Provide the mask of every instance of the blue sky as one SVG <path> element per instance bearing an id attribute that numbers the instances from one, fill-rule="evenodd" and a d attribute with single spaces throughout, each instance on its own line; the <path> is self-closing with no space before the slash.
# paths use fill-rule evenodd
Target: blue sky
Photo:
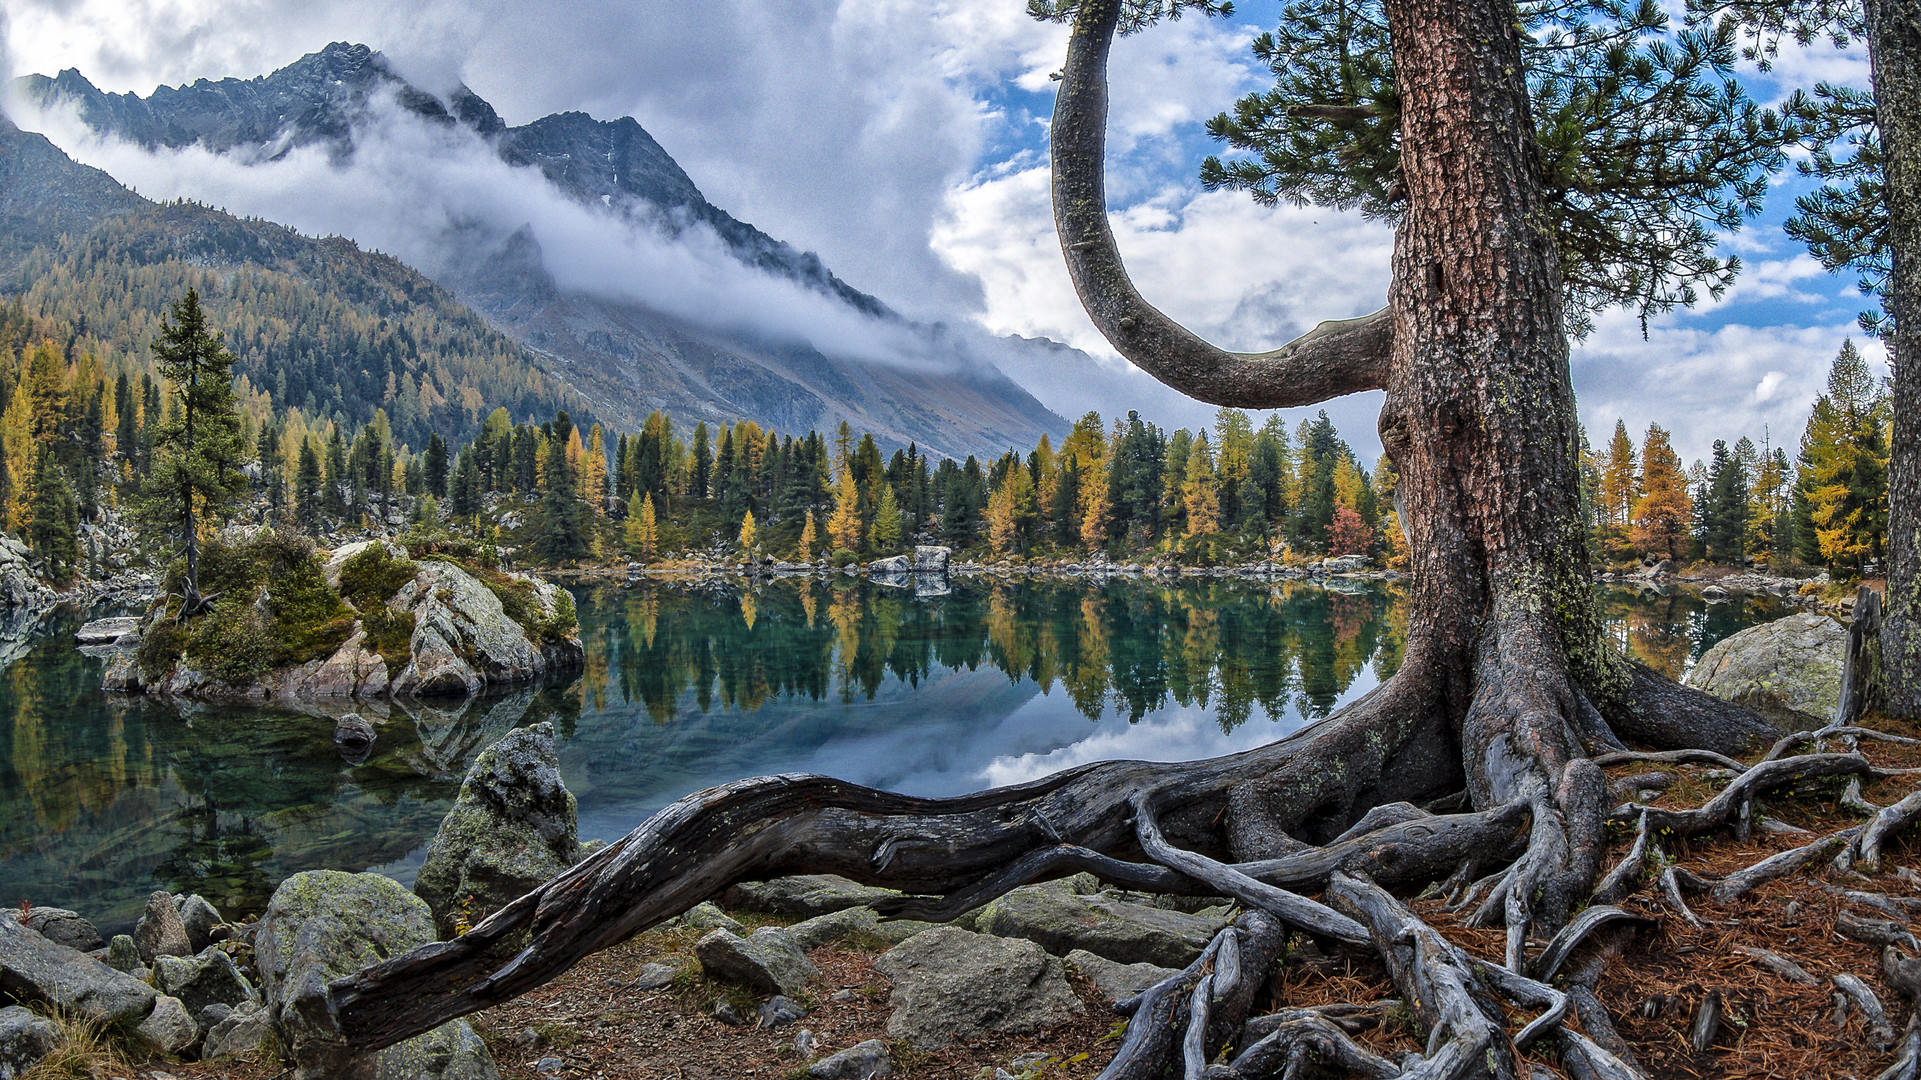
<path id="1" fill-rule="evenodd" d="M 1204 424 L 1213 411 L 1129 372 L 1087 323 L 1067 284 L 1046 204 L 1046 123 L 1065 30 L 1026 19 L 1021 0 L 743 0 L 694 6 L 673 0 L 563 0 L 536 6 L 501 0 L 432 0 L 403 6 L 377 0 L 9 0 L 0 74 L 78 68 L 103 89 L 149 92 L 156 84 L 266 73 L 334 40 L 361 41 L 385 52 L 412 81 L 437 90 L 464 79 L 515 124 L 566 108 L 639 118 L 721 208 L 820 255 L 843 277 L 912 315 L 1069 342 L 1104 360 L 1101 372 L 1012 371 L 1065 415 L 1132 404 L 1167 426 Z M 1213 341 L 1237 350 L 1271 347 L 1323 320 L 1378 308 L 1385 291 L 1392 237 L 1385 225 L 1312 208 L 1257 208 L 1243 195 L 1200 191 L 1197 162 L 1214 148 L 1200 123 L 1265 81 L 1245 43 L 1279 16 L 1277 2 L 1245 0 L 1227 21 L 1189 17 L 1123 41 L 1115 52 L 1109 174 L 1117 236 L 1144 295 Z M 1747 435 L 1793 446 L 1831 360 L 1864 304 L 1851 275 L 1826 275 L 1779 228 L 1808 181 L 1786 172 L 1776 178 L 1766 213 L 1728 241 L 1748 270 L 1724 300 L 1655 320 L 1646 341 L 1630 314 L 1606 315 L 1573 355 L 1576 385 L 1593 441 L 1604 442 L 1618 416 L 1637 437 L 1651 421 L 1670 428 L 1685 459 L 1706 455 L 1712 439 Z M 58 144 L 151 195 L 188 194 L 313 230 L 369 230 L 380 214 L 318 213 L 295 183 L 226 178 L 210 195 L 208 173 L 89 142 L 56 118 L 38 118 Z M 1818 78 L 1864 83 L 1866 63 L 1824 44 L 1785 55 L 1770 78 L 1753 77 L 1751 93 L 1765 101 Z M 1377 395 L 1363 395 L 1327 406 L 1349 441 L 1371 459 Z"/>

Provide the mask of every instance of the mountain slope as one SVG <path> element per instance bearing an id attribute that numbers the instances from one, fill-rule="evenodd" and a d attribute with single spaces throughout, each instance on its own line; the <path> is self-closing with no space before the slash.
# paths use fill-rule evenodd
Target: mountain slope
<path id="1" fill-rule="evenodd" d="M 486 102 L 462 86 L 442 98 L 413 87 L 367 47 L 336 43 L 268 76 L 160 88 L 148 97 L 101 92 L 74 70 L 20 80 L 25 96 L 46 106 L 69 105 L 91 129 L 149 149 L 199 147 L 250 164 L 269 165 L 302 148 L 320 149 L 340 168 L 351 168 L 377 118 L 393 113 L 481 141 L 499 160 L 516 169 L 536 170 L 553 190 L 607 218 L 609 226 L 673 238 L 709 233 L 738 262 L 815 295 L 852 317 L 864 318 L 937 360 L 881 364 L 804 345 L 805 334 L 757 332 L 675 316 L 609 290 L 562 287 L 533 227 L 450 230 L 428 273 L 505 331 L 544 356 L 603 416 L 629 427 L 657 407 L 683 422 L 751 418 L 780 430 L 829 429 L 842 420 L 896 446 L 913 441 L 939 454 L 994 453 L 1064 431 L 1067 424 L 990 363 L 944 341 L 940 329 L 907 323 L 876 299 L 836 278 L 813 253 L 800 251 L 713 206 L 669 154 L 632 117 L 600 122 L 582 113 L 561 113 L 509 128 Z"/>
<path id="2" fill-rule="evenodd" d="M 125 189 L 101 171 L 74 162 L 46 139 L 0 117 L 0 294 L 20 295 L 33 312 L 79 329 L 78 347 L 145 362 L 165 308 L 191 287 L 199 289 L 250 387 L 271 393 L 273 406 L 299 406 L 309 417 L 336 418 L 358 427 L 384 407 L 398 440 L 420 450 L 434 431 L 464 439 L 496 405 L 506 405 L 517 418 L 550 416 L 559 407 L 590 415 L 583 399 L 543 370 L 539 357 L 486 323 L 448 291 L 391 257 L 363 250 L 348 239 L 308 237 L 269 221 L 242 219 L 191 202 L 154 203 Z"/>

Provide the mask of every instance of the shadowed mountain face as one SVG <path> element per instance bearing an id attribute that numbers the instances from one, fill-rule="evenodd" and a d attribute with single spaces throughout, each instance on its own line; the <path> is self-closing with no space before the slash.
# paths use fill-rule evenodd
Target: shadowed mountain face
<path id="1" fill-rule="evenodd" d="M 301 148 L 323 148 L 335 162 L 351 162 L 378 110 L 392 107 L 432 125 L 469 130 L 509 166 L 538 170 L 547 183 L 573 201 L 609 216 L 609 227 L 647 230 L 673 239 L 694 230 L 711 233 L 734 259 L 880 325 L 923 355 L 896 365 L 825 353 L 799 340 L 692 323 L 629 300 L 561 286 L 531 229 L 446 236 L 443 257 L 428 272 L 503 330 L 554 362 L 598 414 L 630 427 L 658 407 L 684 423 L 748 418 L 788 432 L 831 428 L 842 419 L 892 445 L 915 442 L 941 455 L 990 454 L 1064 432 L 1066 424 L 974 350 L 937 327 L 914 324 L 834 276 L 814 253 L 801 251 L 714 207 L 668 153 L 630 116 L 603 122 L 574 111 L 509 128 L 490 105 L 463 86 L 442 97 L 410 85 L 367 46 L 335 43 L 268 76 L 159 88 L 149 96 L 103 93 L 74 70 L 19 80 L 26 97 L 44 106 L 70 106 L 92 130 L 153 150 L 198 147 L 248 163 L 271 163 Z"/>

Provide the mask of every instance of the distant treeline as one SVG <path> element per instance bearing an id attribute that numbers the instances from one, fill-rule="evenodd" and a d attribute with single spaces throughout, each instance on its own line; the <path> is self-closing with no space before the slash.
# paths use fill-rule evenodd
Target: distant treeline
<path id="1" fill-rule="evenodd" d="M 1396 475 L 1386 457 L 1367 470 L 1323 413 L 1290 429 L 1276 416 L 1256 428 L 1241 410 L 1220 409 L 1212 429 L 1165 431 L 1132 412 L 1120 419 L 1083 415 L 1057 448 L 1050 440 L 991 459 L 934 460 L 911 445 L 886 454 L 872 436 L 849 429 L 784 436 L 749 421 L 683 431 L 658 411 L 636 432 L 613 432 L 560 411 L 542 422 L 495 404 L 468 440 L 448 439 L 419 391 L 398 391 L 359 425 L 280 405 L 243 375 L 235 378 L 245 472 L 270 521 L 318 537 L 343 527 L 390 522 L 405 507 L 415 523 L 468 530 L 541 564 L 674 559 L 696 554 L 849 562 L 898 553 L 918 542 L 939 542 L 976 556 L 1170 558 L 1191 564 L 1358 555 L 1399 567 L 1406 552 L 1393 504 Z M 1598 558 L 1612 562 L 1643 558 L 1828 566 L 1846 574 L 1870 573 L 1881 556 L 1886 524 L 1887 396 L 1850 342 L 1839 353 L 1793 459 L 1783 448 L 1717 440 L 1712 460 L 1684 470 L 1663 428 L 1651 426 L 1638 449 L 1620 422 L 1605 451 L 1584 453 L 1583 486 Z M 89 554 L 74 544 L 76 527 L 134 492 L 153 464 L 153 433 L 175 398 L 129 351 L 99 360 L 72 326 L 29 317 L 20 301 L 0 309 L 0 504 L 5 527 L 28 539 L 58 579 Z M 384 386 L 399 386 L 406 362 L 385 365 Z"/>

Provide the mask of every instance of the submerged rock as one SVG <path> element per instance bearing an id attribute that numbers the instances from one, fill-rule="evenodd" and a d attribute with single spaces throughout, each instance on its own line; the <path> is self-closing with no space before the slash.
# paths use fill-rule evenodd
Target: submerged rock
<path id="1" fill-rule="evenodd" d="M 571 867 L 578 859 L 576 801 L 560 778 L 552 723 L 545 722 L 511 732 L 479 755 L 467 773 L 453 807 L 441 823 L 416 880 L 414 892 L 430 906 L 440 937 L 452 937 L 459 918 L 473 923 Z"/>
<path id="2" fill-rule="evenodd" d="M 1841 624 L 1822 614 L 1800 613 L 1742 630 L 1712 646 L 1684 679 L 1685 684 L 1751 709 L 1788 731 L 1832 721 L 1838 707 L 1848 634 Z"/>

